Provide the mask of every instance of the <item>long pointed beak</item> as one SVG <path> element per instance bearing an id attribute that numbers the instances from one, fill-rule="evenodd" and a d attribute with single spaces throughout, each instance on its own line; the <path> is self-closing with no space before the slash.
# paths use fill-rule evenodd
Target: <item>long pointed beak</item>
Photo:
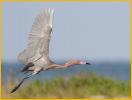
<path id="1" fill-rule="evenodd" d="M 85 64 L 90 65 L 92 64 L 87 62 L 87 63 Z"/>

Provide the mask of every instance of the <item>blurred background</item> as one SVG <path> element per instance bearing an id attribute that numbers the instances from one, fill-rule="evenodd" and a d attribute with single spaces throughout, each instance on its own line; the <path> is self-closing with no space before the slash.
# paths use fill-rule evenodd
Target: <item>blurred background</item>
<path id="1" fill-rule="evenodd" d="M 130 10 L 129 3 L 78 3 L 45 3 L 41 2 L 37 3 L 11 3 L 3 2 L 2 5 L 2 44 L 2 75 L 3 97 L 6 98 L 96 98 L 102 98 L 127 97 L 129 97 L 130 93 Z M 93 65 L 87 66 L 77 66 L 66 69 L 51 70 L 49 71 L 43 72 L 36 76 L 28 80 L 23 85 L 16 94 L 9 94 L 10 89 L 14 86 L 21 80 L 24 75 L 20 73 L 20 69 L 24 66 L 17 61 L 17 56 L 24 48 L 25 50 L 28 40 L 28 34 L 30 31 L 34 20 L 37 14 L 46 8 L 54 8 L 55 10 L 53 26 L 53 32 L 52 37 L 50 43 L 50 58 L 54 61 L 58 63 L 63 63 L 71 59 L 78 59 L 88 61 Z M 32 95 L 28 96 L 27 92 L 33 90 Z"/>

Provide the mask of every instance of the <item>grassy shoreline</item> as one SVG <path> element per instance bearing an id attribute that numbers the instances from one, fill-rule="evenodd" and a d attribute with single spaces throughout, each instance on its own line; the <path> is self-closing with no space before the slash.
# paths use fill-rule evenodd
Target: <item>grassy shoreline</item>
<path id="1" fill-rule="evenodd" d="M 5 89 L 5 91 L 3 91 L 3 98 L 129 98 L 130 96 L 130 87 L 128 83 L 123 81 L 115 80 L 101 76 L 91 73 L 85 73 L 81 74 L 80 72 L 80 74 L 69 77 L 57 77 L 51 80 L 47 80 L 43 82 L 38 80 L 32 82 L 26 86 L 23 86 L 17 91 L 13 94 L 9 94 L 9 89 L 11 89 L 16 83 L 12 80 L 16 80 L 14 79 L 10 80 L 10 83 L 7 83 L 7 85 Z"/>

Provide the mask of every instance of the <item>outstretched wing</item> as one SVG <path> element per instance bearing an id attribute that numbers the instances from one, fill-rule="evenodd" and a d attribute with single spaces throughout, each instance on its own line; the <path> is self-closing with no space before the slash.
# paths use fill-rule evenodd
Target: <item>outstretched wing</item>
<path id="1" fill-rule="evenodd" d="M 29 38 L 28 38 L 29 40 L 27 48 L 18 55 L 18 59 L 21 63 L 26 64 L 30 63 L 31 62 L 37 61 L 39 58 L 43 57 L 44 59 L 48 59 L 49 51 L 49 46 L 50 38 L 52 30 L 53 15 L 54 11 L 55 10 L 48 8 L 50 9 L 46 9 L 41 13 L 37 16 L 32 26 L 32 29 L 30 33 L 29 34 Z"/>

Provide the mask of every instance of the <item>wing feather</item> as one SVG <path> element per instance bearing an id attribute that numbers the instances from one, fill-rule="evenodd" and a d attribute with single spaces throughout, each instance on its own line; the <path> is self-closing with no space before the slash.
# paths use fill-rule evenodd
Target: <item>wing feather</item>
<path id="1" fill-rule="evenodd" d="M 18 59 L 21 63 L 26 64 L 31 63 L 29 62 L 34 62 L 42 57 L 45 59 L 48 59 L 49 51 L 49 47 L 50 37 L 52 30 L 53 16 L 54 10 L 49 8 L 50 9 L 46 9 L 42 12 L 36 17 L 34 22 L 32 26 L 31 32 L 29 33 L 28 42 L 27 48 L 18 55 Z"/>

